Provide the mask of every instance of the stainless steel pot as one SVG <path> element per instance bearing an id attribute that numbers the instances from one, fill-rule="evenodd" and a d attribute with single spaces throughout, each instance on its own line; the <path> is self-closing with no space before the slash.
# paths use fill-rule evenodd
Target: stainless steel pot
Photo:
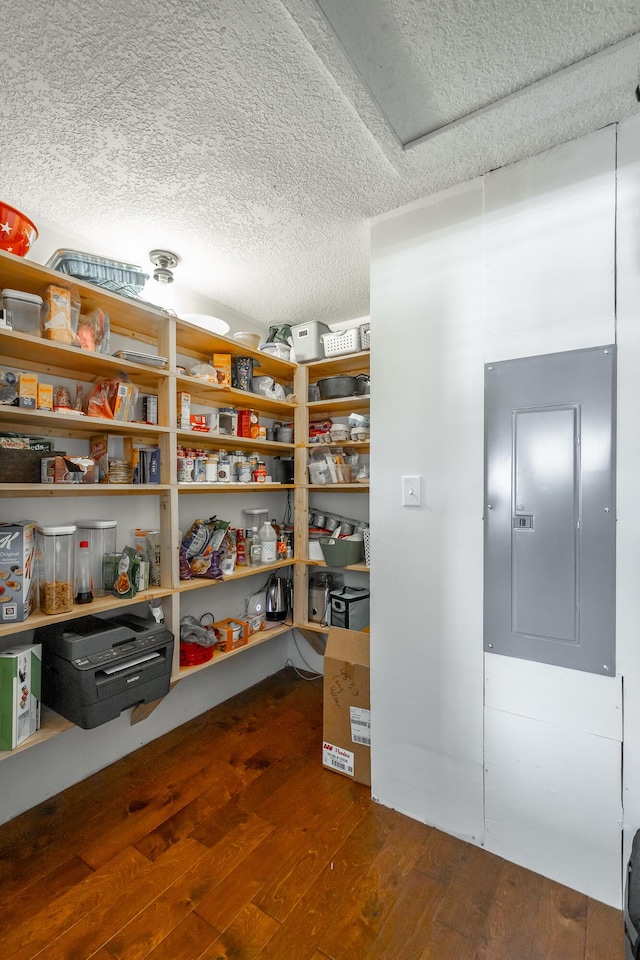
<path id="1" fill-rule="evenodd" d="M 318 385 L 321 399 L 332 399 L 351 396 L 355 395 L 357 384 L 357 378 L 353 376 L 341 375 L 320 379 Z"/>
<path id="2" fill-rule="evenodd" d="M 363 374 L 356 375 L 356 382 L 355 393 L 359 396 L 366 396 L 370 394 L 370 376 Z"/>

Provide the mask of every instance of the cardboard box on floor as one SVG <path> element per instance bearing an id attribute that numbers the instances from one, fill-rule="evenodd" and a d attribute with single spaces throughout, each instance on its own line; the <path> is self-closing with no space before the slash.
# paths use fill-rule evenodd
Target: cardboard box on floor
<path id="1" fill-rule="evenodd" d="M 370 635 L 366 633 L 331 627 L 329 631 L 324 661 L 323 704 L 323 765 L 351 779 L 371 786 L 370 755 Z"/>

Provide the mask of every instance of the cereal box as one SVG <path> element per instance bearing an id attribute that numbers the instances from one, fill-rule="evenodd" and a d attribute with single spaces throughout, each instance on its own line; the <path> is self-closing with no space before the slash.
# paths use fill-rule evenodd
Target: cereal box
<path id="1" fill-rule="evenodd" d="M 14 523 L 0 523 L 0 622 L 21 622 L 27 619 L 35 605 L 35 580 L 33 573 L 35 546 L 35 522 L 22 520 Z"/>

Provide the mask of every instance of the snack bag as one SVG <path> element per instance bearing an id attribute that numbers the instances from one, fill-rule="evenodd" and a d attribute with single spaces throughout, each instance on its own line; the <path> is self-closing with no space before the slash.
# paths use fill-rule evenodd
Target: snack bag
<path id="1" fill-rule="evenodd" d="M 113 590 L 114 596 L 123 599 L 131 598 L 135 597 L 137 592 L 136 579 L 133 565 L 136 557 L 136 553 L 134 549 L 128 546 L 123 549 L 121 557 L 118 563 Z"/>

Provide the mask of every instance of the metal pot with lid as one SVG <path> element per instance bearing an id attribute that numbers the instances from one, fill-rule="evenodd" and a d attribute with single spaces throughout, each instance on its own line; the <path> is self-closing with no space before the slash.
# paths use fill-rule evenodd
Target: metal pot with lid
<path id="1" fill-rule="evenodd" d="M 351 396 L 355 395 L 357 384 L 357 380 L 356 376 L 340 375 L 319 379 L 317 384 L 320 394 L 321 399 L 332 399 Z"/>

